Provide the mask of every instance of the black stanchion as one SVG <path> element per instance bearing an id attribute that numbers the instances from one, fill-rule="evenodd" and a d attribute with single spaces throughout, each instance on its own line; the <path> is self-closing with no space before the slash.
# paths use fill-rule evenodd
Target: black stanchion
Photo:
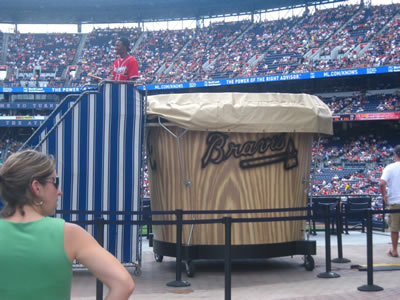
<path id="1" fill-rule="evenodd" d="M 368 209 L 365 213 L 366 213 L 367 221 L 367 285 L 363 285 L 359 287 L 358 288 L 359 291 L 365 291 L 369 292 L 374 291 L 379 291 L 383 290 L 383 288 L 379 286 L 373 284 L 373 245 L 372 224 L 372 209 Z"/>
<path id="2" fill-rule="evenodd" d="M 96 237 L 97 242 L 103 247 L 104 247 L 104 219 L 102 218 L 98 219 L 96 219 L 95 222 L 97 232 Z M 98 279 L 96 279 L 96 300 L 102 300 L 103 298 L 103 283 Z"/>
<path id="3" fill-rule="evenodd" d="M 324 206 L 325 220 L 325 249 L 326 267 L 326 271 L 318 274 L 317 277 L 322 278 L 336 278 L 340 277 L 340 275 L 336 273 L 331 271 L 331 253 L 330 236 L 331 238 L 330 231 L 330 205 L 326 205 L 320 204 Z"/>
<path id="4" fill-rule="evenodd" d="M 152 216 L 151 209 L 150 204 L 145 212 L 144 210 L 144 215 L 141 217 L 147 221 L 147 230 L 146 237 L 148 241 L 149 239 L 149 246 L 152 247 L 153 247 L 153 241 L 152 224 Z"/>
<path id="5" fill-rule="evenodd" d="M 167 283 L 167 286 L 176 287 L 185 287 L 190 286 L 190 283 L 181 279 L 182 267 L 182 227 L 183 211 L 181 210 L 176 210 L 175 214 L 176 214 L 177 227 L 176 230 L 176 280 Z"/>
<path id="6" fill-rule="evenodd" d="M 225 260 L 224 264 L 225 274 L 225 300 L 230 300 L 231 298 L 231 230 L 232 218 L 230 217 L 225 217 L 223 218 L 223 222 L 225 225 Z"/>
<path id="7" fill-rule="evenodd" d="M 146 237 L 149 241 L 152 231 L 151 220 L 152 222 L 151 208 L 150 204 L 147 204 L 146 202 L 146 206 L 144 205 L 142 206 L 146 209 L 143 209 L 143 214 L 142 214 L 140 219 L 143 221 L 146 221 L 147 230 L 146 235 Z"/>
<path id="8" fill-rule="evenodd" d="M 336 229 L 337 237 L 337 238 L 338 258 L 332 259 L 332 262 L 339 263 L 348 263 L 352 261 L 346 258 L 343 258 L 343 247 L 342 242 L 343 224 L 342 215 L 340 207 L 340 201 L 336 206 L 336 219 L 337 231 Z"/>

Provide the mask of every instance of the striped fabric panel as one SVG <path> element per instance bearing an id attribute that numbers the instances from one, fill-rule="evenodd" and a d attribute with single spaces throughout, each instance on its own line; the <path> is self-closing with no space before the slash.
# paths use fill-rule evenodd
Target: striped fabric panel
<path id="1" fill-rule="evenodd" d="M 106 84 L 98 94 L 86 95 L 42 145 L 41 151 L 51 154 L 56 157 L 58 174 L 60 178 L 63 195 L 58 208 L 63 209 L 118 211 L 138 211 L 140 206 L 143 152 L 143 140 L 145 99 L 139 91 L 132 86 L 121 84 Z M 122 225 L 110 225 L 105 227 L 104 246 L 122 262 L 138 262 L 141 256 L 139 250 L 138 226 Z M 53 118 L 47 119 L 43 132 L 39 132 L 36 141 L 43 139 L 47 131 L 54 125 L 73 103 L 74 98 L 57 108 L 58 112 Z M 93 216 L 82 215 L 77 216 L 61 215 L 56 215 L 68 220 L 92 220 Z M 111 220 L 136 220 L 137 216 L 111 216 L 103 217 Z M 90 225 L 85 227 L 91 234 L 96 235 L 95 227 Z"/>

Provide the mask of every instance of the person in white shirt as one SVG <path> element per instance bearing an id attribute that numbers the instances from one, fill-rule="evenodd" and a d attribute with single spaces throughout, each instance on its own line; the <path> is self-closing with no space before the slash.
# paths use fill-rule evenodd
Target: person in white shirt
<path id="1" fill-rule="evenodd" d="M 380 188 L 385 205 L 390 209 L 400 209 L 400 145 L 398 145 L 393 149 L 394 154 L 395 162 L 390 164 L 383 169 L 382 175 L 380 179 Z M 388 226 L 391 233 L 392 247 L 389 251 L 388 254 L 393 257 L 398 257 L 398 249 L 397 251 L 400 226 L 400 213 L 389 214 Z"/>

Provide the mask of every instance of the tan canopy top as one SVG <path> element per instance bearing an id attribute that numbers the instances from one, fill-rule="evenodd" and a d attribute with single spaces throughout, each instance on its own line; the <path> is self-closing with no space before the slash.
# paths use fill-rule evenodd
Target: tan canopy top
<path id="1" fill-rule="evenodd" d="M 188 94 L 176 94 L 156 95 L 148 97 L 148 107 L 147 111 L 149 119 L 159 116 L 188 130 L 235 132 L 299 132 L 333 134 L 332 121 L 332 115 L 327 105 L 315 96 L 304 94 L 272 93 L 190 93 Z"/>

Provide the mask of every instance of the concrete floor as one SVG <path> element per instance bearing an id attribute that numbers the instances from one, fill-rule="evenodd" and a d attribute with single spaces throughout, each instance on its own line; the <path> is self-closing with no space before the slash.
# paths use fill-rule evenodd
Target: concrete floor
<path id="1" fill-rule="evenodd" d="M 377 271 L 373 273 L 373 283 L 385 289 L 378 292 L 359 292 L 357 287 L 367 284 L 367 272 L 352 268 L 351 265 L 366 265 L 366 234 L 351 231 L 349 235 L 343 235 L 343 256 L 351 260 L 350 263 L 342 264 L 332 263 L 332 271 L 340 275 L 339 278 L 322 279 L 317 277 L 318 273 L 325 272 L 325 238 L 324 233 L 319 233 L 315 236 L 310 236 L 311 240 L 317 240 L 317 255 L 313 256 L 316 264 L 314 271 L 306 271 L 302 265 L 304 256 L 285 257 L 257 260 L 246 260 L 234 261 L 232 265 L 232 299 L 242 300 L 273 299 L 393 299 L 400 299 L 400 271 Z M 128 268 L 135 280 L 136 288 L 130 299 L 220 299 L 224 299 L 224 266 L 222 261 L 196 261 L 196 270 L 195 277 L 189 279 L 183 271 L 182 279 L 191 283 L 190 287 L 178 288 L 167 287 L 166 283 L 175 280 L 175 258 L 164 257 L 162 264 L 155 262 L 152 250 L 148 245 L 148 241 L 144 239 L 143 246 L 141 276 L 133 275 L 135 268 Z M 88 300 L 95 299 L 96 289 L 95 278 L 84 270 L 74 270 L 72 296 L 73 300 L 83 299 Z M 390 247 L 390 233 L 373 233 L 373 254 L 374 264 L 400 264 L 400 259 L 387 256 L 387 251 Z M 337 258 L 337 238 L 333 235 L 331 239 L 332 258 Z"/>

